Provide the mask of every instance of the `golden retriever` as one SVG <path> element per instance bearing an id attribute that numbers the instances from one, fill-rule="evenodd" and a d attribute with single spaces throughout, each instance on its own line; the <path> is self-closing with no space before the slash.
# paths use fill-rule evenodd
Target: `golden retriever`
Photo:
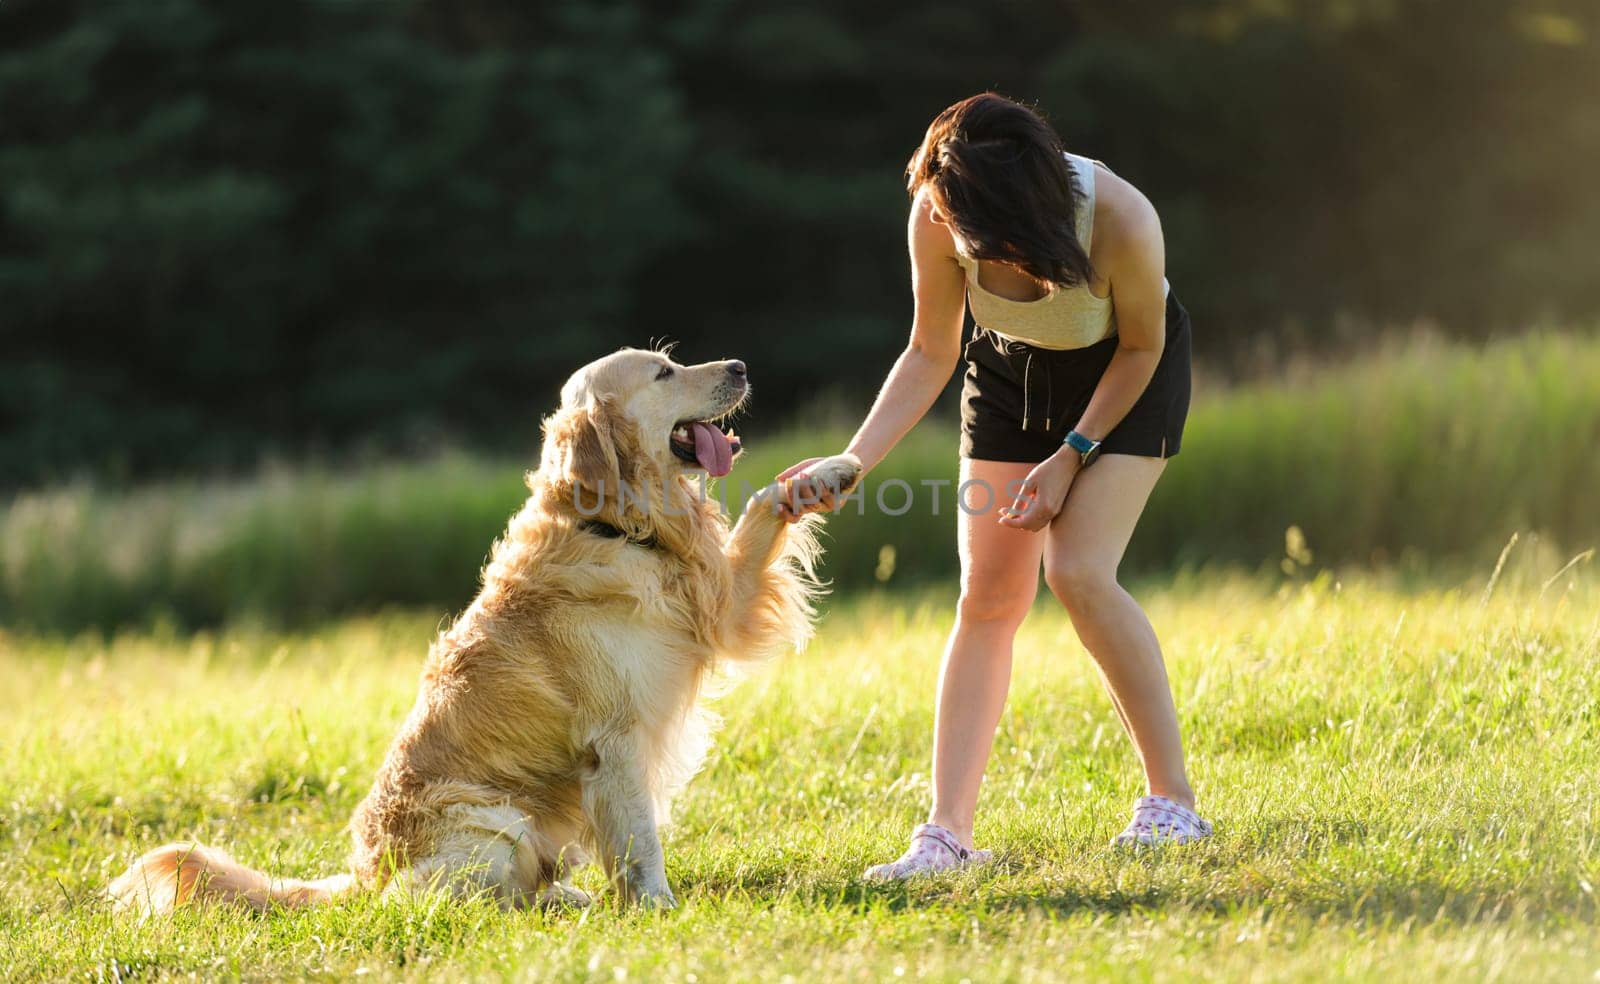
<path id="1" fill-rule="evenodd" d="M 168 844 L 141 857 L 107 889 L 118 905 L 155 913 L 192 900 L 235 901 L 260 909 L 320 903 L 352 891 L 487 893 L 505 907 L 589 901 L 568 879 L 574 866 L 596 858 L 628 901 L 673 906 L 658 830 L 673 795 L 698 770 L 708 749 L 711 721 L 699 698 L 715 671 L 803 644 L 812 631 L 816 547 L 810 520 L 787 524 L 776 507 L 795 491 L 769 486 L 751 500 L 731 532 L 719 506 L 705 497 L 697 472 L 727 475 L 740 442 L 715 424 L 740 406 L 748 392 L 745 365 L 734 360 L 683 367 L 659 352 L 625 349 L 577 371 L 563 387 L 561 409 L 545 420 L 540 468 L 526 476 L 531 495 L 492 550 L 476 600 L 430 648 L 417 701 L 350 824 L 353 852 L 350 873 L 314 881 L 280 878 L 247 868 L 219 850 L 190 843 Z M 815 483 L 848 490 L 860 478 L 860 461 L 843 454 L 810 469 Z"/>

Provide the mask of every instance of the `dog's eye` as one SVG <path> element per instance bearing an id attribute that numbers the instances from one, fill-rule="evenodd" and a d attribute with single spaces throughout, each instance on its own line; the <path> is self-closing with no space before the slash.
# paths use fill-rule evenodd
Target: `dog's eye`
<path id="1" fill-rule="evenodd" d="M 658 381 L 668 379 L 674 374 L 674 368 L 670 365 L 663 365 L 654 378 Z"/>

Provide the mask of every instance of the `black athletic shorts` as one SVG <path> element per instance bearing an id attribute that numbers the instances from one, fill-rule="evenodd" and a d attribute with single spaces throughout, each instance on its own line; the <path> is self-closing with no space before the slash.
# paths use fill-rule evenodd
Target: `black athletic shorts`
<path id="1" fill-rule="evenodd" d="M 967 365 L 962 395 L 961 457 L 983 460 L 1038 463 L 1055 453 L 1084 412 L 1117 347 L 1116 335 L 1086 348 L 1066 350 L 1045 349 L 1019 342 L 978 327 L 965 350 Z M 1169 290 L 1166 308 L 1166 343 L 1151 382 L 1123 420 L 1103 439 L 1102 453 L 1168 458 L 1179 453 L 1191 392 L 1191 327 L 1188 313 Z"/>

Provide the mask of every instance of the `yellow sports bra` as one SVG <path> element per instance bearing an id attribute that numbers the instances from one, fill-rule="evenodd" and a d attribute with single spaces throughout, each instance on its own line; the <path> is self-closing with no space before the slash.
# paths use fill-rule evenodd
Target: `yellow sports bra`
<path id="1" fill-rule="evenodd" d="M 1033 301 L 1015 301 L 987 291 L 979 281 L 977 260 L 961 251 L 958 243 L 957 258 L 966 275 L 968 305 L 975 323 L 987 331 L 1041 348 L 1059 350 L 1086 348 L 1116 334 L 1116 321 L 1111 298 L 1094 296 L 1086 284 L 1070 288 L 1048 285 L 1046 295 Z M 1082 195 L 1075 224 L 1076 234 L 1086 254 L 1091 248 L 1096 196 L 1095 161 L 1069 153 L 1067 157 Z"/>

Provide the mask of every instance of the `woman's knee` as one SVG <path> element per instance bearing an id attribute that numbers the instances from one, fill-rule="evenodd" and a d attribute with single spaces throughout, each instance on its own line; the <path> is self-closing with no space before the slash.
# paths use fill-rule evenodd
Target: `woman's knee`
<path id="1" fill-rule="evenodd" d="M 1115 568 L 1076 557 L 1047 557 L 1045 564 L 1045 580 L 1055 597 L 1070 611 L 1088 609 L 1111 594 L 1120 591 Z"/>
<path id="2" fill-rule="evenodd" d="M 1030 609 L 1037 590 L 1037 580 L 1025 583 L 981 584 L 970 582 L 963 584 L 958 604 L 959 621 L 970 623 L 1008 624 L 1020 625 Z"/>

